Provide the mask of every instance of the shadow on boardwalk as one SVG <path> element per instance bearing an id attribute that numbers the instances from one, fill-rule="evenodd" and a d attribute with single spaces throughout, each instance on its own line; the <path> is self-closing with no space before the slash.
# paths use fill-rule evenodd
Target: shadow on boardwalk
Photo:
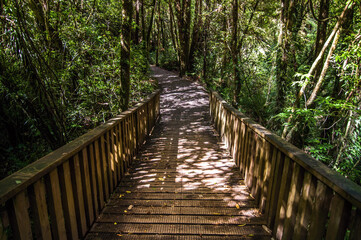
<path id="1" fill-rule="evenodd" d="M 153 133 L 142 148 L 139 154 L 134 160 L 129 172 L 119 185 L 94 225 L 85 239 L 271 239 L 270 235 L 264 225 L 265 221 L 255 206 L 254 201 L 244 184 L 240 174 L 211 125 L 209 113 L 208 95 L 201 86 L 195 83 L 179 78 L 173 73 L 153 67 L 154 75 L 158 80 L 162 89 L 161 102 L 161 121 L 155 128 Z"/>

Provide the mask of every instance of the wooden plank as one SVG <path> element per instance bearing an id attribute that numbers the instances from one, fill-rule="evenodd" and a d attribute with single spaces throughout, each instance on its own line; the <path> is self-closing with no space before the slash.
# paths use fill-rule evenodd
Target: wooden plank
<path id="1" fill-rule="evenodd" d="M 353 219 L 353 223 L 350 228 L 350 235 L 349 239 L 352 240 L 361 240 L 361 211 L 360 209 L 356 209 L 354 218 Z"/>
<path id="2" fill-rule="evenodd" d="M 79 159 L 80 163 L 80 167 L 82 180 L 83 187 L 82 185 L 83 191 L 85 207 L 85 210 L 87 222 L 87 227 L 91 226 L 94 220 L 94 210 L 92 192 L 91 181 L 90 177 L 89 160 L 87 152 L 87 148 L 86 148 L 82 150 L 81 158 Z"/>
<path id="3" fill-rule="evenodd" d="M 61 189 L 62 202 L 64 210 L 65 223 L 67 232 L 67 239 L 78 239 L 78 224 L 77 220 L 74 200 L 72 183 L 70 171 L 69 161 L 66 161 L 59 169 L 59 177 Z"/>
<path id="4" fill-rule="evenodd" d="M 312 212 L 312 202 L 314 198 L 316 189 L 317 182 L 315 178 L 308 172 L 305 172 L 305 174 L 302 186 L 302 194 L 298 208 L 298 210 L 296 218 L 296 223 L 292 239 L 297 240 L 307 239 L 307 235 L 310 221 Z"/>
<path id="5" fill-rule="evenodd" d="M 241 139 L 240 153 L 240 157 L 239 164 L 241 173 L 244 173 L 245 171 L 245 155 L 247 143 L 247 138 L 248 138 L 246 125 L 242 122 L 241 123 Z"/>
<path id="6" fill-rule="evenodd" d="M 262 182 L 264 163 L 264 148 L 263 150 L 264 144 L 264 139 L 257 136 L 256 143 L 256 152 L 255 172 L 253 180 L 253 185 L 251 190 L 251 194 L 254 196 L 255 200 L 258 204 L 260 196 L 260 189 Z"/>
<path id="7" fill-rule="evenodd" d="M 6 211 L 0 210 L 0 240 L 6 240 L 8 239 L 7 232 L 7 228 L 9 227 L 8 220 L 8 216 Z"/>
<path id="8" fill-rule="evenodd" d="M 331 240 L 344 239 L 351 211 L 351 204 L 343 199 L 340 195 L 336 193 L 333 198 L 331 202 L 330 209 L 330 218 L 328 223 L 326 235 L 326 239 Z"/>
<path id="9" fill-rule="evenodd" d="M 117 150 L 115 134 L 114 129 L 113 127 L 109 132 L 110 148 L 110 156 L 113 163 L 113 173 L 114 189 L 117 185 L 118 181 L 118 165 Z"/>
<path id="10" fill-rule="evenodd" d="M 284 163 L 284 164 L 281 183 L 280 190 L 278 195 L 277 214 L 276 212 L 274 231 L 273 233 L 276 237 L 276 239 L 282 239 L 283 232 L 284 228 L 284 222 L 286 217 L 287 201 L 289 193 L 290 188 L 290 184 L 293 171 L 293 165 L 291 161 L 288 157 L 286 157 Z"/>
<path id="11" fill-rule="evenodd" d="M 84 235 L 87 231 L 87 221 L 86 217 L 85 204 L 84 193 L 85 189 L 83 183 L 82 184 L 83 178 L 80 163 L 81 160 L 82 162 L 82 157 L 80 161 L 79 159 L 79 153 L 74 156 L 72 160 L 69 161 L 70 165 L 70 169 L 72 181 L 73 184 L 72 187 L 74 191 L 73 195 L 74 197 L 74 205 L 76 213 L 76 218 L 78 223 L 78 227 L 79 237 L 84 236 Z"/>
<path id="12" fill-rule="evenodd" d="M 59 180 L 58 171 L 59 170 L 55 169 L 51 172 L 45 178 L 46 188 L 48 199 L 49 211 L 52 231 L 54 239 L 66 239 L 67 235 L 66 234 L 66 230 L 63 210 L 60 185 Z"/>
<path id="13" fill-rule="evenodd" d="M 282 237 L 285 239 L 291 239 L 292 237 L 295 226 L 298 207 L 300 200 L 300 194 L 302 187 L 304 171 L 297 163 L 294 163 L 294 168 L 291 181 L 290 190 L 287 203 L 286 216 L 283 233 Z"/>
<path id="14" fill-rule="evenodd" d="M 126 157 L 126 136 L 125 125 L 125 121 L 124 119 L 121 123 L 121 129 L 122 145 L 122 157 L 124 165 L 124 170 L 125 172 L 128 167 L 128 165 Z M 140 122 L 139 123 L 140 125 Z"/>
<path id="15" fill-rule="evenodd" d="M 111 148 L 112 144 L 111 142 L 110 131 L 108 131 L 105 135 L 105 146 L 107 165 L 108 166 L 107 168 L 109 180 L 109 190 L 111 194 L 114 190 L 114 165 L 113 156 L 111 152 Z"/>
<path id="16" fill-rule="evenodd" d="M 11 228 L 12 228 L 12 232 L 14 236 L 14 239 L 22 239 L 26 240 L 33 239 L 33 237 L 31 227 L 31 222 L 28 210 L 29 205 L 28 198 L 24 190 L 23 192 L 18 193 L 13 199 L 8 201 L 7 204 L 6 208 L 8 209 Z"/>
<path id="17" fill-rule="evenodd" d="M 248 155 L 248 163 L 246 167 L 245 182 L 247 186 L 251 189 L 253 184 L 253 178 L 254 174 L 255 162 L 256 141 L 256 137 L 255 133 L 251 130 L 250 131 L 250 138 Z"/>
<path id="18" fill-rule="evenodd" d="M 121 177 L 123 177 L 125 173 L 124 161 L 123 154 L 123 146 L 122 129 L 122 125 L 123 124 L 119 123 L 118 127 L 117 131 L 118 130 L 117 134 L 118 140 L 118 151 L 119 157 L 120 171 Z"/>
<path id="19" fill-rule="evenodd" d="M 119 124 L 116 126 L 115 127 L 113 133 L 113 140 L 114 138 L 113 144 L 114 152 L 116 163 L 117 181 L 116 186 L 120 181 L 121 177 L 123 176 L 121 172 L 121 158 L 120 154 L 119 137 Z"/>
<path id="20" fill-rule="evenodd" d="M 281 151 L 287 156 L 297 162 L 300 166 L 330 187 L 344 198 L 349 200 L 353 205 L 361 209 L 361 188 L 355 183 L 345 178 L 341 175 L 328 167 L 322 163 L 316 160 L 309 155 L 304 152 L 263 127 L 233 108 L 222 103 L 222 98 L 216 93 L 214 93 L 215 99 L 216 97 L 219 105 L 225 105 L 228 110 L 234 112 L 238 118 L 242 120 L 247 126 L 271 143 L 277 148 Z"/>
<path id="21" fill-rule="evenodd" d="M 101 143 L 100 149 L 101 153 L 102 165 L 103 170 L 104 186 L 105 197 L 104 199 L 106 202 L 109 198 L 110 193 L 109 192 L 109 181 L 108 168 L 107 155 L 106 153 L 105 138 L 103 134 L 100 139 L 100 145 Z"/>
<path id="22" fill-rule="evenodd" d="M 243 172 L 242 172 L 245 179 L 245 181 L 248 174 L 248 166 L 250 159 L 249 154 L 251 150 L 251 130 L 247 128 L 246 131 L 246 138 L 244 152 L 243 154 L 244 168 Z"/>
<path id="23" fill-rule="evenodd" d="M 97 175 L 96 162 L 94 148 L 94 143 L 93 143 L 89 145 L 88 150 L 89 151 L 88 153 L 90 164 L 90 176 L 92 192 L 92 197 L 94 205 L 94 218 L 97 218 L 99 214 L 99 208 L 98 195 L 100 195 L 100 194 L 97 188 L 98 185 L 97 180 Z"/>
<path id="24" fill-rule="evenodd" d="M 47 201 L 46 196 L 45 185 L 42 179 L 40 179 L 32 185 L 29 189 L 29 198 L 32 214 L 34 218 L 34 227 L 36 239 L 50 239 L 52 238 L 48 212 L 47 207 Z"/>
<path id="25" fill-rule="evenodd" d="M 259 138 L 259 156 L 257 172 L 257 177 L 255 181 L 255 190 L 253 194 L 257 203 L 258 204 L 259 204 L 261 196 L 262 187 L 264 183 L 264 169 L 266 164 L 265 159 L 265 146 L 266 142 L 265 142 L 264 138 Z"/>
<path id="26" fill-rule="evenodd" d="M 95 159 L 97 176 L 97 182 L 98 196 L 97 194 L 99 205 L 99 209 L 102 209 L 104 206 L 104 197 L 106 197 L 105 194 L 103 185 L 104 187 L 105 183 L 104 176 L 102 169 L 103 169 L 102 164 L 102 160 L 99 148 L 99 139 L 94 142 L 95 155 Z"/>
<path id="27" fill-rule="evenodd" d="M 273 155 L 273 149 L 270 144 L 269 142 L 265 141 L 264 146 L 264 169 L 262 185 L 261 184 L 259 207 L 261 212 L 264 213 L 266 212 L 266 206 L 269 201 L 270 201 L 270 197 L 272 185 L 272 167 L 274 164 L 272 166 Z M 275 157 L 274 155 L 274 160 L 276 157 L 276 156 Z M 276 154 L 274 150 L 275 155 L 277 155 Z"/>
<path id="28" fill-rule="evenodd" d="M 322 239 L 323 236 L 325 232 L 325 228 L 329 211 L 330 202 L 333 194 L 331 189 L 319 180 L 317 183 L 316 193 L 312 210 L 312 214 L 311 218 L 310 227 L 309 227 L 307 239 Z"/>

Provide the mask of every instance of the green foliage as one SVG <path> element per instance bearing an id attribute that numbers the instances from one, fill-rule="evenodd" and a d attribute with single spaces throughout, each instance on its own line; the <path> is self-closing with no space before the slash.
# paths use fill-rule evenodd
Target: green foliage
<path id="1" fill-rule="evenodd" d="M 124 97 L 119 95 L 120 90 L 120 47 L 121 37 L 120 33 L 122 5 L 115 1 L 100 2 L 94 1 L 63 1 L 49 2 L 46 10 L 39 1 L 6 1 L 2 6 L 1 27 L 4 31 L 1 37 L 0 52 L 0 96 L 1 100 L 0 109 L 0 129 L 2 133 L 0 142 L 1 160 L 4 164 L 0 178 L 18 169 L 35 160 L 49 151 L 58 147 L 124 110 L 120 108 L 120 100 Z M 154 89 L 155 83 L 149 80 L 149 66 L 144 47 L 132 45 L 131 58 L 131 101 L 138 101 Z"/>

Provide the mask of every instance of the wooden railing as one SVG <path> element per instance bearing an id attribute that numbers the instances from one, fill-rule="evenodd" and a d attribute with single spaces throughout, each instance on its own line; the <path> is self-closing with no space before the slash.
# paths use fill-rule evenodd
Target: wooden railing
<path id="1" fill-rule="evenodd" d="M 254 197 L 260 209 L 266 216 L 268 226 L 272 231 L 273 236 L 278 239 L 361 239 L 361 187 L 340 175 L 302 151 L 248 118 L 228 104 L 215 92 L 210 92 L 210 112 L 216 128 L 226 144 L 242 173 L 246 184 Z"/>
<path id="2" fill-rule="evenodd" d="M 151 130 L 159 116 L 159 90 L 142 102 L 102 125 L 42 158 L 19 171 L 4 179 L 0 183 L 0 239 L 12 238 L 17 239 L 81 239 L 86 234 L 93 222 L 97 217 L 125 172 L 138 148 L 143 142 L 146 136 Z"/>

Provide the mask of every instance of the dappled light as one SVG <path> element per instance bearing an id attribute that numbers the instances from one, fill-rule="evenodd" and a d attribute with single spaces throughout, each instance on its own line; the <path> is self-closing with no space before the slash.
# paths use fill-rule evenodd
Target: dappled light
<path id="1" fill-rule="evenodd" d="M 161 120 L 140 150 L 128 174 L 117 189 L 99 221 L 93 228 L 93 232 L 114 232 L 121 231 L 126 233 L 139 234 L 139 229 L 146 229 L 141 234 L 180 234 L 211 235 L 215 234 L 225 237 L 230 234 L 236 236 L 244 236 L 244 231 L 268 239 L 270 234 L 261 227 L 265 220 L 256 205 L 253 197 L 245 185 L 238 168 L 228 152 L 226 147 L 213 127 L 210 119 L 208 95 L 203 88 L 196 83 L 178 78 L 175 74 L 156 68 L 155 77 L 159 79 L 159 83 L 162 90 L 160 102 L 161 110 Z M 114 225 L 110 219 L 118 215 L 122 216 L 122 221 Z M 127 228 L 128 221 L 132 223 L 131 230 Z M 221 231 L 216 226 L 225 226 Z M 135 225 L 143 223 L 148 225 Z"/>

